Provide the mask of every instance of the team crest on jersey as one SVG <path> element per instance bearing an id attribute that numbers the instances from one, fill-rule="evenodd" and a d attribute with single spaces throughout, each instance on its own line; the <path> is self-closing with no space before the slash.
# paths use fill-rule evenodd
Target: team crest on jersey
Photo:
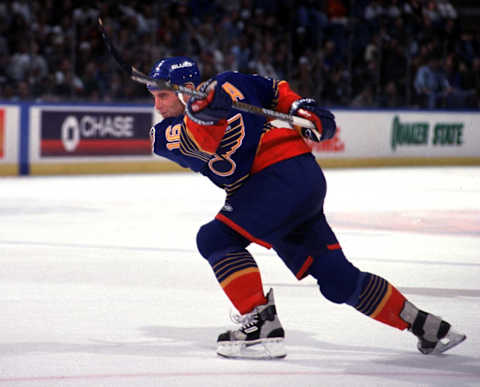
<path id="1" fill-rule="evenodd" d="M 242 144 L 245 134 L 245 129 L 242 115 L 239 113 L 228 120 L 228 126 L 222 139 L 215 155 L 212 159 L 210 159 L 208 164 L 211 171 L 217 175 L 224 177 L 232 175 L 235 172 L 236 164 L 232 157 L 236 151 Z"/>

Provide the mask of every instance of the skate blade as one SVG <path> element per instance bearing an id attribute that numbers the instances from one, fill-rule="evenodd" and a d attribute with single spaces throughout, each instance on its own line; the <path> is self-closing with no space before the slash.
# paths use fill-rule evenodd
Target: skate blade
<path id="1" fill-rule="evenodd" d="M 263 339 L 252 342 L 238 341 L 232 341 L 218 342 L 217 350 L 217 354 L 223 357 L 237 359 L 250 359 L 267 360 L 283 358 L 286 356 L 285 344 L 283 338 L 273 338 L 269 339 Z"/>
<path id="2" fill-rule="evenodd" d="M 454 347 L 462 342 L 466 339 L 466 335 L 457 332 L 450 329 L 446 336 L 438 341 L 434 348 L 421 348 L 420 343 L 418 348 L 423 354 L 428 355 L 439 355 Z"/>
<path id="3" fill-rule="evenodd" d="M 465 334 L 461 334 L 450 329 L 446 336 L 440 340 L 439 341 L 432 352 L 432 354 L 440 354 L 454 347 L 462 342 L 466 339 L 466 335 Z"/>

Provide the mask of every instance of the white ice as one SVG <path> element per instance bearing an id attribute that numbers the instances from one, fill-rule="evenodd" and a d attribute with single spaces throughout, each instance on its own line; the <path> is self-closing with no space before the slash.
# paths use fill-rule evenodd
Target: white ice
<path id="1" fill-rule="evenodd" d="M 216 335 L 233 326 L 228 317 L 231 307 L 206 261 L 196 251 L 195 238 L 198 227 L 212 219 L 223 204 L 224 193 L 199 175 L 187 174 L 0 178 L 0 386 L 143 386 L 410 386 L 479 386 L 480 378 L 480 168 L 473 167 L 325 170 L 329 188 L 325 210 L 348 258 L 361 269 L 384 276 L 418 306 L 441 316 L 467 335 L 466 341 L 442 356 L 424 356 L 417 351 L 415 337 L 365 317 L 348 306 L 332 304 L 322 297 L 310 277 L 298 283 L 273 252 L 254 245 L 250 248 L 262 271 L 265 288 L 274 287 L 278 313 L 287 332 L 287 358 L 276 361 L 228 360 L 215 356 Z"/>

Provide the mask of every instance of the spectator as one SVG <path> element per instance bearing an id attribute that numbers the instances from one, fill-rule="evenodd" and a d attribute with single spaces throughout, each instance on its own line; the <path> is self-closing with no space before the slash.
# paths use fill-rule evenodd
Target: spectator
<path id="1" fill-rule="evenodd" d="M 447 99 L 440 97 L 439 102 L 448 107 L 460 92 L 470 91 L 476 95 L 458 100 L 454 104 L 470 104 L 478 99 L 480 89 L 477 82 L 467 87 L 466 79 L 477 79 L 474 69 L 480 54 L 480 34 L 475 23 L 470 31 L 450 0 L 300 0 L 237 0 L 226 2 L 218 0 L 174 0 L 142 4 L 130 1 L 118 4 L 112 0 L 101 1 L 95 9 L 90 7 L 91 2 L 76 6 L 72 0 L 14 0 L 0 3 L 0 99 L 18 94 L 18 82 L 27 81 L 30 98 L 46 100 L 72 98 L 106 101 L 120 99 L 140 102 L 149 99 L 141 85 L 134 84 L 115 72 L 119 71 L 108 56 L 96 25 L 97 14 L 101 14 L 116 44 L 128 62 L 143 71 L 157 58 L 174 55 L 189 55 L 199 61 L 205 76 L 225 70 L 255 72 L 290 81 L 308 94 L 331 104 L 347 106 L 368 87 L 379 104 L 390 104 L 399 98 L 404 105 L 404 96 L 415 95 L 415 86 L 408 76 L 417 74 L 425 56 L 435 51 L 446 57 L 453 54 L 458 61 L 448 75 L 453 87 Z M 393 99 L 389 93 L 394 88 L 397 96 Z"/>
<path id="2" fill-rule="evenodd" d="M 374 105 L 374 94 L 373 85 L 369 84 L 352 100 L 351 107 L 360 108 L 373 107 Z"/>
<path id="3" fill-rule="evenodd" d="M 276 79 L 278 79 L 278 76 L 274 68 L 271 63 L 271 58 L 267 55 L 268 54 L 264 52 L 262 53 L 261 53 L 258 61 L 252 63 L 252 68 L 253 72 L 265 77 Z"/>
<path id="4" fill-rule="evenodd" d="M 81 79 L 83 87 L 83 96 L 90 100 L 100 100 L 100 93 L 101 95 L 99 84 L 97 77 L 97 66 L 94 61 L 90 61 L 86 66 L 85 72 Z"/>
<path id="5" fill-rule="evenodd" d="M 395 38 L 393 38 L 384 44 L 382 52 L 382 85 L 391 81 L 395 81 L 401 84 L 405 84 L 405 77 L 407 70 L 407 65 L 405 52 L 405 48 L 401 45 L 400 41 Z"/>
<path id="6" fill-rule="evenodd" d="M 348 105 L 350 96 L 350 75 L 348 71 L 343 63 L 339 63 L 329 72 L 326 78 L 326 84 L 325 84 L 323 100 L 324 100 L 327 106 L 344 106 Z"/>
<path id="7" fill-rule="evenodd" d="M 450 108 L 469 107 L 474 106 L 473 97 L 475 93 L 473 85 L 474 85 L 474 75 L 470 70 L 468 65 L 463 61 L 458 62 L 452 53 L 447 58 L 445 64 L 445 72 L 448 80 L 451 86 L 451 91 L 447 98 L 446 106 Z"/>
<path id="8" fill-rule="evenodd" d="M 302 56 L 299 60 L 297 66 L 297 71 L 295 75 L 296 80 L 293 84 L 298 93 L 307 97 L 314 98 L 314 86 L 312 80 L 312 67 L 310 61 L 306 56 Z"/>
<path id="9" fill-rule="evenodd" d="M 397 83 L 394 81 L 389 81 L 385 86 L 384 91 L 381 95 L 379 103 L 379 106 L 383 108 L 396 108 L 401 107 L 404 103 L 403 99 L 400 95 L 398 89 Z"/>
<path id="10" fill-rule="evenodd" d="M 61 97 L 72 97 L 77 96 L 82 94 L 84 90 L 84 85 L 80 78 L 76 75 L 73 72 L 70 61 L 64 58 L 59 68 L 55 73 L 54 77 L 55 79 L 54 92 Z"/>
<path id="11" fill-rule="evenodd" d="M 326 9 L 326 1 L 315 1 L 312 0 L 308 1 L 301 1 L 298 7 L 297 12 L 298 27 L 302 27 L 309 39 L 310 47 L 315 48 L 320 47 L 324 35 L 324 31 L 328 25 L 328 19 L 325 13 Z M 340 2 L 333 2 L 329 1 L 328 8 L 329 15 L 331 18 L 342 17 L 346 11 L 344 5 Z"/>
<path id="12" fill-rule="evenodd" d="M 425 97 L 424 107 L 433 108 L 443 106 L 442 103 L 447 95 L 451 92 L 451 87 L 446 77 L 441 68 L 441 61 L 439 57 L 435 55 L 431 55 L 427 60 L 427 63 L 419 68 L 416 74 L 414 83 L 417 94 L 422 97 Z"/>
<path id="13" fill-rule="evenodd" d="M 31 45 L 30 52 L 30 83 L 33 83 L 37 81 L 37 79 L 32 79 L 32 73 L 35 73 L 35 77 L 38 78 L 38 81 L 42 81 L 44 79 L 48 76 L 48 64 L 46 59 L 40 52 L 39 46 L 36 41 L 33 41 Z"/>
<path id="14" fill-rule="evenodd" d="M 473 59 L 471 74 L 472 78 L 472 82 L 471 84 L 474 91 L 473 102 L 473 107 L 480 108 L 480 57 L 477 57 Z"/>
<path id="15" fill-rule="evenodd" d="M 428 0 L 423 8 L 423 16 L 428 19 L 434 24 L 440 23 L 441 17 L 438 7 L 437 9 L 437 2 L 433 0 Z"/>
<path id="16" fill-rule="evenodd" d="M 28 52 L 27 46 L 25 42 L 19 42 L 18 47 L 18 51 L 15 52 L 11 58 L 7 71 L 10 77 L 16 81 L 20 81 L 27 78 L 31 63 L 31 58 Z"/>

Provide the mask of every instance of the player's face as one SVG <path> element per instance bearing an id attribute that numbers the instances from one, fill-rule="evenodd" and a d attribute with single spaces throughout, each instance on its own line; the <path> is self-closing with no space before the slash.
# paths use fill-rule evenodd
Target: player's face
<path id="1" fill-rule="evenodd" d="M 155 101 L 154 105 L 156 110 L 161 114 L 163 118 L 175 117 L 184 113 L 184 105 L 180 101 L 175 92 L 170 90 L 153 90 L 149 92 L 151 93 Z"/>

